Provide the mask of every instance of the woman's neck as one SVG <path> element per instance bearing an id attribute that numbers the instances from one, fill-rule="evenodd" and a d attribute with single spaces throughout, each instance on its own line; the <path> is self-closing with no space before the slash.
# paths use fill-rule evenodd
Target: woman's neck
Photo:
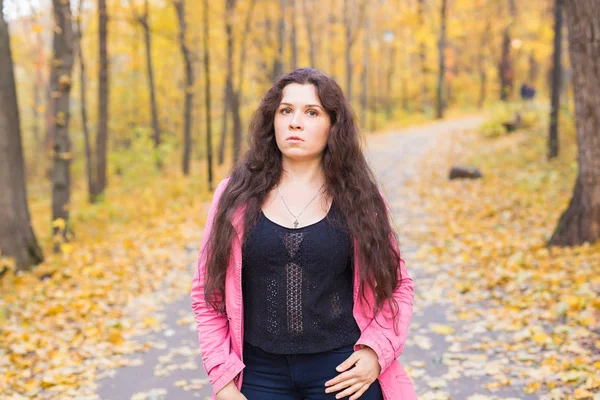
<path id="1" fill-rule="evenodd" d="M 284 158 L 282 161 L 282 168 L 283 170 L 279 184 L 282 186 L 292 185 L 294 186 L 298 185 L 311 187 L 315 186 L 319 187 L 324 183 L 325 179 L 321 159 L 316 159 L 304 161 L 294 161 Z"/>

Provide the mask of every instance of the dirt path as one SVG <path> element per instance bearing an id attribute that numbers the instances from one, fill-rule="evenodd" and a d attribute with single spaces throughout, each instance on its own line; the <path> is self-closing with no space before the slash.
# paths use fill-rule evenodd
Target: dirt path
<path id="1" fill-rule="evenodd" d="M 510 367 L 500 348 L 480 349 L 469 347 L 476 339 L 496 339 L 495 334 L 483 325 L 476 322 L 464 323 L 458 319 L 456 310 L 444 293 L 442 281 L 452 279 L 444 266 L 429 265 L 426 261 L 416 259 L 415 254 L 419 244 L 410 242 L 409 230 L 419 229 L 420 220 L 424 217 L 418 207 L 409 208 L 404 206 L 417 195 L 405 186 L 407 179 L 418 175 L 418 163 L 428 150 L 435 148 L 435 142 L 439 135 L 458 134 L 462 130 L 476 126 L 483 121 L 475 117 L 448 122 L 444 122 L 410 130 L 398 134 L 380 135 L 369 142 L 369 157 L 392 208 L 393 216 L 399 232 L 402 253 L 410 273 L 415 282 L 415 306 L 409 336 L 400 360 L 411 376 L 420 400 L 435 399 L 472 400 L 499 399 L 533 399 L 537 397 L 524 395 L 520 383 L 520 378 L 516 373 L 507 375 L 512 385 L 493 392 L 483 386 L 493 382 L 490 374 Z M 437 333 L 431 329 L 436 324 L 453 329 L 451 335 L 446 332 Z"/>
<path id="2" fill-rule="evenodd" d="M 436 280 L 444 278 L 444 273 L 413 259 L 418 244 L 407 242 L 402 245 L 403 256 L 416 285 L 415 311 L 408 340 L 400 360 L 412 376 L 420 399 L 465 399 L 476 394 L 490 396 L 472 398 L 479 400 L 490 398 L 524 398 L 522 391 L 515 388 L 492 394 L 482 386 L 488 381 L 486 377 L 486 365 L 497 368 L 497 358 L 483 357 L 480 353 L 464 351 L 471 335 L 485 334 L 485 329 L 472 323 L 467 326 L 456 319 L 455 311 L 439 289 Z M 160 310 L 158 318 L 163 318 L 161 328 L 143 339 L 155 345 L 151 350 L 134 358 L 133 366 L 105 372 L 104 377 L 98 381 L 97 393 L 101 399 L 110 400 L 141 399 L 173 399 L 180 400 L 209 398 L 210 388 L 199 355 L 189 296 L 183 296 L 181 300 L 171 304 Z M 439 135 L 452 134 L 475 127 L 483 121 L 480 117 L 470 117 L 369 137 L 367 156 L 376 173 L 390 204 L 402 241 L 403 233 L 418 226 L 422 215 L 418 209 L 407 210 L 403 200 L 412 195 L 405 187 L 406 179 L 416 175 L 418 162 L 435 144 Z M 429 327 L 433 323 L 452 325 L 455 330 L 454 336 L 446 336 L 433 333 Z M 512 377 L 517 383 L 519 377 Z"/>

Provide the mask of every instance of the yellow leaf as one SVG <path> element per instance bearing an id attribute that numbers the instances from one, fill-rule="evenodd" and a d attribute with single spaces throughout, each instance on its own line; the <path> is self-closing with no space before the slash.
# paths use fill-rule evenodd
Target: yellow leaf
<path id="1" fill-rule="evenodd" d="M 589 376 L 585 384 L 585 388 L 588 389 L 596 389 L 600 388 L 600 375 L 593 375 Z"/>
<path id="2" fill-rule="evenodd" d="M 438 324 L 431 324 L 430 327 L 432 331 L 441 335 L 449 335 L 455 333 L 454 328 L 448 325 Z"/>
<path id="3" fill-rule="evenodd" d="M 0 257 L 0 270 L 5 268 L 9 270 L 15 270 L 16 268 L 16 262 L 15 258 L 11 257 L 6 257 L 2 256 L 4 257 Z"/>
<path id="4" fill-rule="evenodd" d="M 92 338 L 100 334 L 100 331 L 95 327 L 91 327 L 86 330 L 86 336 Z"/>
<path id="5" fill-rule="evenodd" d="M 62 305 L 58 304 L 48 308 L 46 311 L 46 315 L 49 316 L 58 315 L 63 313 L 64 311 L 64 309 Z"/>
<path id="6" fill-rule="evenodd" d="M 594 395 L 595 394 L 583 388 L 577 388 L 574 392 L 574 398 L 577 399 L 589 399 L 593 398 Z"/>
<path id="7" fill-rule="evenodd" d="M 107 340 L 112 343 L 115 344 L 119 345 L 123 343 L 125 341 L 124 340 L 120 332 L 116 330 L 114 330 L 110 332 Z"/>
<path id="8" fill-rule="evenodd" d="M 130 239 L 125 239 L 123 242 L 124 247 L 129 250 L 134 249 L 135 249 L 135 245 L 133 241 Z"/>
<path id="9" fill-rule="evenodd" d="M 66 225 L 66 221 L 62 218 L 58 218 L 52 222 L 52 224 L 53 228 L 57 228 L 60 230 L 64 230 L 64 229 Z"/>
<path id="10" fill-rule="evenodd" d="M 548 343 L 550 340 L 549 336 L 544 332 L 539 332 L 532 336 L 532 338 L 536 343 L 536 344 L 540 345 Z"/>
<path id="11" fill-rule="evenodd" d="M 527 394 L 532 394 L 536 392 L 540 389 L 541 385 L 539 382 L 529 382 L 524 389 L 524 392 Z"/>
<path id="12" fill-rule="evenodd" d="M 466 312 L 462 311 L 457 314 L 459 315 L 457 315 L 460 320 L 467 320 L 471 318 L 471 314 L 470 314 Z"/>
<path id="13" fill-rule="evenodd" d="M 68 243 L 64 243 L 60 246 L 62 254 L 70 254 L 73 250 L 73 245 Z"/>
<path id="14" fill-rule="evenodd" d="M 152 317 L 144 317 L 143 320 L 144 325 L 147 327 L 151 328 L 158 327 L 160 324 L 158 320 Z"/>

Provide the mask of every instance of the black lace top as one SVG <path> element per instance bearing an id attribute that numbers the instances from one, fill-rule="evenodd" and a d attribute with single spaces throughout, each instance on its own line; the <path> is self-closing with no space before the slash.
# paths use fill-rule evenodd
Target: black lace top
<path id="1" fill-rule="evenodd" d="M 321 352 L 356 342 L 360 336 L 360 331 L 353 317 L 353 243 L 342 221 L 341 214 L 333 202 L 328 215 L 319 222 L 296 229 L 284 227 L 270 220 L 261 212 L 257 223 L 249 234 L 243 248 L 242 282 L 244 307 L 245 341 L 266 351 L 278 354 L 301 354 Z"/>

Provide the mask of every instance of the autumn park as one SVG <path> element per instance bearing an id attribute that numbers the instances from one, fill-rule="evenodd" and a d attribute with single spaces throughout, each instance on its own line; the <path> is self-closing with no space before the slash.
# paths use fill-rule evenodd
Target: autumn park
<path id="1" fill-rule="evenodd" d="M 368 161 L 388 202 L 401 253 L 414 283 L 414 312 L 400 361 L 421 400 L 600 399 L 600 2 L 596 0 L 99 0 L 0 0 L 0 399 L 38 399 L 211 399 L 211 386 L 202 361 L 190 298 L 190 287 L 214 190 L 246 152 L 251 119 L 265 93 L 280 77 L 299 68 L 316 68 L 336 80 L 354 111 Z"/>

